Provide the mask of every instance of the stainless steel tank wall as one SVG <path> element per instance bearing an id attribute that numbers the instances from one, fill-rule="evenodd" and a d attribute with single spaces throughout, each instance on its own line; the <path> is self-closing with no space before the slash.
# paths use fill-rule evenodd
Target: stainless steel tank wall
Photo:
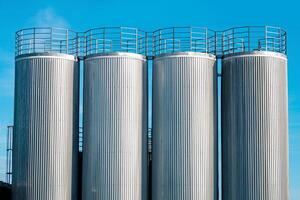
<path id="1" fill-rule="evenodd" d="M 153 152 L 152 175 L 153 180 L 152 187 L 152 195 L 154 200 L 217 200 L 217 99 L 216 60 L 214 56 L 208 54 L 196 53 L 174 53 L 160 56 L 154 59 L 153 84 Z"/>
<path id="2" fill-rule="evenodd" d="M 76 199 L 76 174 L 78 143 L 77 136 L 78 126 L 79 76 L 79 67 L 76 59 L 72 56 L 61 54 L 47 54 L 27 54 L 16 58 L 15 75 L 15 102 L 14 125 L 13 148 L 13 200 L 67 200 Z"/>
<path id="3" fill-rule="evenodd" d="M 144 57 L 138 54 L 126 53 L 112 53 L 105 55 L 93 55 L 89 56 L 85 59 L 84 80 L 84 123 L 83 172 L 83 200 L 147 200 L 147 70 L 146 61 Z"/>
<path id="4" fill-rule="evenodd" d="M 285 55 L 271 52 L 255 52 L 250 54 L 233 55 L 223 59 L 222 101 L 222 192 L 223 200 L 279 200 L 288 199 L 288 125 L 287 92 L 287 60 Z"/>

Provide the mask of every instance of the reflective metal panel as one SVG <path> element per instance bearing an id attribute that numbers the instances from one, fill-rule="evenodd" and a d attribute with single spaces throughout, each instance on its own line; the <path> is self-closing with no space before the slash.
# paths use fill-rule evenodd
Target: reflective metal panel
<path id="1" fill-rule="evenodd" d="M 85 59 L 84 80 L 84 128 L 83 161 L 83 200 L 143 200 L 147 199 L 147 68 L 145 58 L 139 54 L 127 53 L 109 53 L 111 54 L 91 55 Z"/>
<path id="2" fill-rule="evenodd" d="M 13 149 L 13 200 L 67 200 L 76 199 L 76 174 L 78 143 L 78 106 L 79 94 L 78 90 L 79 78 L 79 69 L 77 61 L 74 57 L 63 54 L 28 54 L 16 57 L 15 80 L 15 103 Z"/>
<path id="3" fill-rule="evenodd" d="M 287 97 L 287 60 L 285 55 L 272 52 L 254 52 L 246 54 L 236 54 L 223 59 L 222 102 L 222 192 L 223 200 L 279 200 L 288 199 L 288 120 Z"/>
<path id="4" fill-rule="evenodd" d="M 217 200 L 217 113 L 216 66 L 215 68 L 216 61 L 215 57 L 208 54 L 191 53 L 176 53 L 163 55 L 154 59 L 153 84 L 153 161 L 152 165 L 153 171 L 152 195 L 154 200 Z"/>

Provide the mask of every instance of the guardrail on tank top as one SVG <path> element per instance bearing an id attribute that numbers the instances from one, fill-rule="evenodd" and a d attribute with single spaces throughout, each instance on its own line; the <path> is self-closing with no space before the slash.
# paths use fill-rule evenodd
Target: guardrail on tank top
<path id="1" fill-rule="evenodd" d="M 248 26 L 231 28 L 221 31 L 216 31 L 203 27 L 191 27 L 176 27 L 164 28 L 149 32 L 137 28 L 127 27 L 103 27 L 91 29 L 84 32 L 78 32 L 67 29 L 55 28 L 33 28 L 23 29 L 16 32 L 16 37 L 15 52 L 16 56 L 33 53 L 61 53 L 73 55 L 82 58 L 89 55 L 96 54 L 103 54 L 115 52 L 124 52 L 141 54 L 147 56 L 156 56 L 167 53 L 184 52 L 194 52 L 207 53 L 220 56 L 236 53 L 258 51 L 269 51 L 287 54 L 287 32 L 281 28 L 269 26 Z"/>

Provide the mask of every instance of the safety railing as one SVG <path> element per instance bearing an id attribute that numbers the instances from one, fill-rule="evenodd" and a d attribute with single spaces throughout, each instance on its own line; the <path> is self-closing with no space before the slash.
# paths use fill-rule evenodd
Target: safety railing
<path id="1" fill-rule="evenodd" d="M 223 42 L 218 46 L 222 46 L 222 54 L 225 55 L 237 53 L 259 51 L 268 51 L 281 53 L 286 54 L 287 52 L 287 33 L 282 29 L 277 27 L 265 26 L 248 26 L 244 27 L 240 27 L 228 29 L 222 32 Z"/>
<path id="2" fill-rule="evenodd" d="M 16 32 L 16 36 L 15 51 L 16 56 L 24 54 L 33 53 L 62 53 L 74 55 L 77 55 L 78 51 L 78 40 L 77 33 L 68 29 L 54 28 L 48 27 L 50 28 L 33 28 L 23 29 Z"/>
<path id="3" fill-rule="evenodd" d="M 197 52 L 214 54 L 220 57 L 225 55 L 244 52 L 265 51 L 277 52 L 287 54 L 287 33 L 282 28 L 267 26 L 247 26 L 232 28 L 222 31 L 215 31 L 202 27 L 175 27 L 160 29 L 153 32 L 146 32 L 136 28 L 126 27 L 107 27 L 91 29 L 85 32 L 75 32 L 67 29 L 51 28 L 36 28 L 22 29 L 16 33 L 16 56 L 31 53 L 63 53 L 82 57 L 93 54 L 99 54 L 115 52 L 126 52 L 142 54 L 146 56 L 157 56 L 165 53 L 186 52 Z"/>
<path id="4" fill-rule="evenodd" d="M 147 37 L 146 39 L 147 34 L 143 31 L 136 28 L 126 27 L 105 27 L 99 28 L 91 29 L 85 32 L 85 41 L 86 45 L 85 55 L 97 54 L 100 53 L 123 52 L 135 53 L 142 54 L 146 54 L 146 45 Z"/>
<path id="5" fill-rule="evenodd" d="M 153 46 L 153 55 L 157 56 L 158 55 L 167 53 L 184 52 L 192 52 L 211 53 L 215 54 L 216 48 L 216 40 L 215 31 L 213 31 L 203 27 L 172 27 L 170 28 L 159 29 L 153 32 L 153 40 L 152 38 Z"/>

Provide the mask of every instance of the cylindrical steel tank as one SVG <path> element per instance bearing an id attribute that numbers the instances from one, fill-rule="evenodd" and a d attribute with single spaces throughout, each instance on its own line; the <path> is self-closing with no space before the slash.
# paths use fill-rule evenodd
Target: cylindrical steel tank
<path id="1" fill-rule="evenodd" d="M 152 187 L 152 195 L 154 200 L 217 200 L 217 194 L 217 99 L 216 60 L 215 56 L 206 53 L 186 52 L 179 52 L 177 53 L 163 54 L 154 58 L 153 83 L 153 151 L 152 176 L 153 180 Z"/>
<path id="2" fill-rule="evenodd" d="M 13 200 L 67 200 L 76 199 L 76 174 L 78 143 L 78 116 L 79 86 L 79 68 L 77 60 L 74 56 L 65 54 L 47 53 L 33 53 L 21 55 L 16 57 L 15 76 L 15 101 L 14 124 L 13 147 Z"/>
<path id="3" fill-rule="evenodd" d="M 115 53 L 92 54 L 86 57 L 84 62 L 85 66 L 84 71 L 84 115 L 83 125 L 84 133 L 83 156 L 83 200 L 143 200 L 147 199 L 147 67 L 145 57 L 139 54 L 115 52 Z"/>
<path id="4" fill-rule="evenodd" d="M 288 199 L 288 125 L 287 92 L 287 59 L 285 55 L 280 53 L 259 51 L 255 51 L 250 53 L 238 53 L 226 56 L 223 60 L 222 93 L 222 190 L 223 200 L 279 200 Z"/>

